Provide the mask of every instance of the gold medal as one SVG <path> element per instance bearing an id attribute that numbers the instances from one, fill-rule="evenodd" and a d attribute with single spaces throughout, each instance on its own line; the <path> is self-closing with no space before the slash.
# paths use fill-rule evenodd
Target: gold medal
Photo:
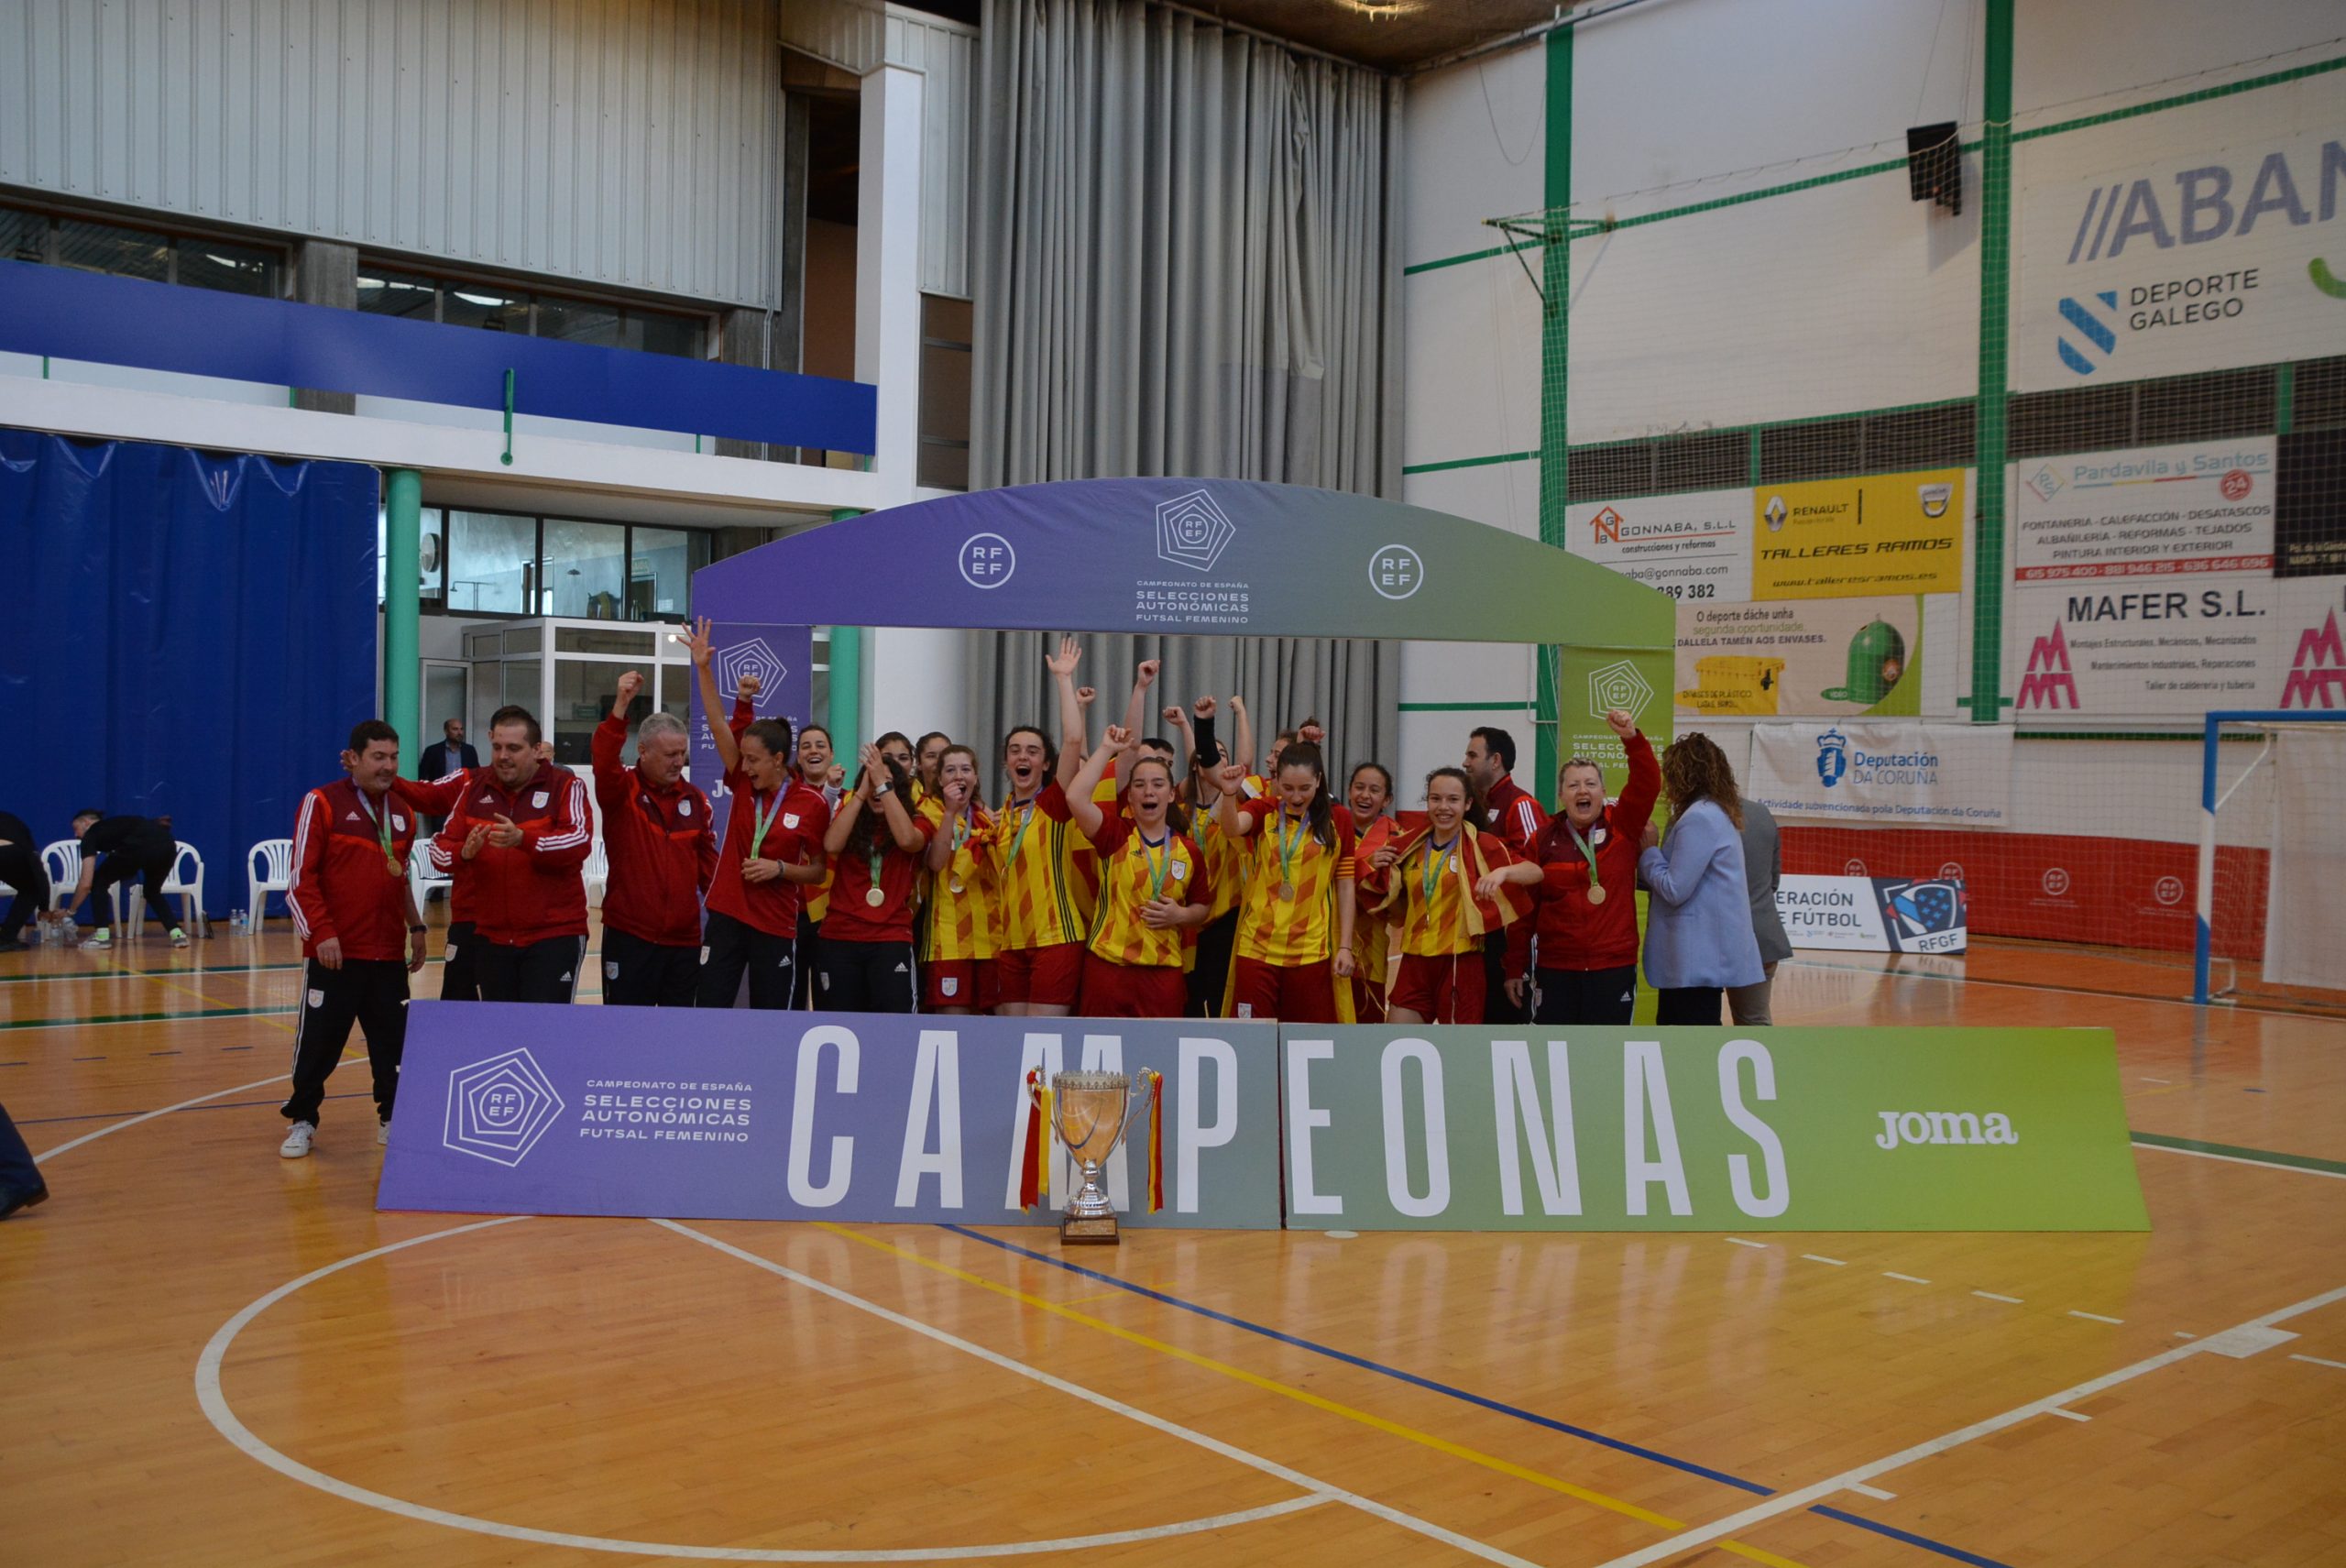
<path id="1" fill-rule="evenodd" d="M 885 901 L 885 894 L 880 887 L 874 886 L 868 891 L 865 902 L 870 905 L 875 907 L 881 906 Z"/>
<path id="2" fill-rule="evenodd" d="M 1282 882 L 1276 890 L 1277 898 L 1284 902 L 1293 902 L 1296 897 L 1296 889 L 1292 883 Z"/>
<path id="3" fill-rule="evenodd" d="M 1593 905 L 1598 905 L 1604 904 L 1606 894 L 1606 889 L 1601 885 L 1592 885 L 1587 892 L 1588 902 Z"/>

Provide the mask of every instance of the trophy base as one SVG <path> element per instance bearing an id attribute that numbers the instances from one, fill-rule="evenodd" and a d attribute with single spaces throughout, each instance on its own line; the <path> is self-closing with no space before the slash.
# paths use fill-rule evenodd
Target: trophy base
<path id="1" fill-rule="evenodd" d="M 1120 1244 L 1118 1223 L 1114 1215 L 1099 1217 L 1063 1216 L 1059 1225 L 1062 1245 L 1115 1245 Z"/>

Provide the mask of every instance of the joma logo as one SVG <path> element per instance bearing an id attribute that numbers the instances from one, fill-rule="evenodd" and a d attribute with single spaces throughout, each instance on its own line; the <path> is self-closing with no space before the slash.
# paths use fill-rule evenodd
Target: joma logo
<path id="1" fill-rule="evenodd" d="M 1930 1113 L 1880 1111 L 1884 1130 L 1872 1140 L 1880 1147 L 1888 1151 L 1904 1145 L 2016 1145 L 2019 1139 L 2007 1114 L 1935 1112 Z"/>

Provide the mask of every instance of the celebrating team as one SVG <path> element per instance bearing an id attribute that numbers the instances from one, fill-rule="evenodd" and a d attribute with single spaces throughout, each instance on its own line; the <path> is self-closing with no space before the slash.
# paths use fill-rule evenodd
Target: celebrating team
<path id="1" fill-rule="evenodd" d="M 730 804 L 719 842 L 708 795 L 685 777 L 688 732 L 672 714 L 643 718 L 632 767 L 621 762 L 641 675 L 628 672 L 592 741 L 592 784 L 608 862 L 601 966 L 606 1004 L 1091 1016 L 1221 1015 L 1304 1023 L 1400 1022 L 1628 1023 L 1639 939 L 1631 889 L 1643 882 L 1657 894 L 1647 961 L 1668 1022 L 1717 1022 L 1721 991 L 1763 981 L 1752 930 L 1710 920 L 1725 883 L 1743 884 L 1733 778 L 1707 739 L 1690 735 L 1659 759 L 1626 711 L 1606 716 L 1628 757 L 1628 787 L 1609 803 L 1595 762 L 1576 757 L 1562 768 L 1555 817 L 1511 780 L 1516 747 L 1504 729 L 1475 729 L 1461 766 L 1428 774 L 1422 812 L 1393 816 L 1394 780 L 1380 763 L 1357 763 L 1336 801 L 1316 720 L 1277 735 L 1256 773 L 1245 707 L 1232 697 L 1233 749 L 1217 741 L 1215 697 L 1160 709 L 1181 744 L 1140 736 L 1159 665 L 1142 663 L 1124 718 L 1091 742 L 1071 637 L 1048 657 L 1059 733 L 1014 727 L 999 751 L 1007 795 L 992 808 L 981 798 L 979 754 L 944 735 L 886 734 L 862 748 L 852 784 L 833 766 L 828 732 L 754 714 L 757 677 L 743 677 L 726 721 L 709 727 Z M 308 1154 L 327 1080 L 356 1021 L 365 1026 L 379 1119 L 387 1128 L 396 1092 L 408 975 L 422 963 L 422 932 L 404 872 L 413 844 L 453 882 L 443 999 L 569 1003 L 587 958 L 584 867 L 594 834 L 585 780 L 551 761 L 533 716 L 510 706 L 491 716 L 489 763 L 424 783 L 398 777 L 398 735 L 378 720 L 353 730 L 341 780 L 304 798 L 289 900 L 307 959 L 284 1156 Z M 707 715 L 723 711 L 706 620 L 687 637 Z M 1680 829 L 1661 850 L 1650 817 L 1666 786 Z"/>

